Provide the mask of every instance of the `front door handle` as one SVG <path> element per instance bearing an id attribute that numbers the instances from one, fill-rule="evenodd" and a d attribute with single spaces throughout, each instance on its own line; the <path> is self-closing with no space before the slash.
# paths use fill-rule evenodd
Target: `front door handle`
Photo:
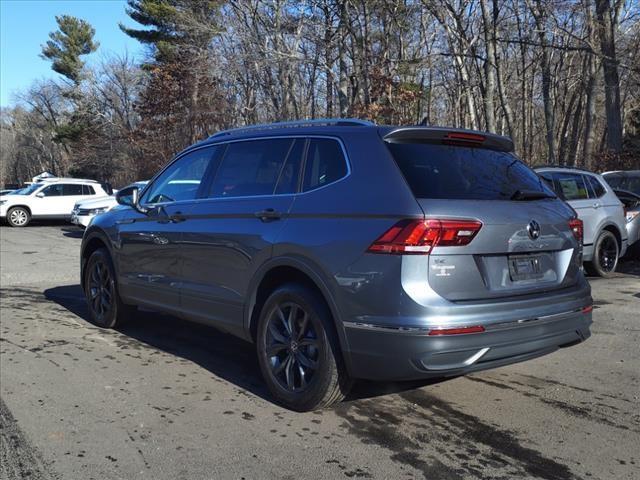
<path id="1" fill-rule="evenodd" d="M 596 202 L 596 203 L 593 204 L 593 208 L 597 209 L 598 208 L 601 206 L 600 204 Z"/>
<path id="2" fill-rule="evenodd" d="M 280 219 L 282 215 L 281 213 L 272 208 L 267 209 L 256 212 L 255 212 L 254 216 L 258 218 L 264 222 Z"/>

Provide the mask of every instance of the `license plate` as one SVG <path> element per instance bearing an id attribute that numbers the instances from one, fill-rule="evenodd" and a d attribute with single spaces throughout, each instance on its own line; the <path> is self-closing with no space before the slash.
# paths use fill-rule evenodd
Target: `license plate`
<path id="1" fill-rule="evenodd" d="M 537 255 L 528 255 L 524 256 L 509 256 L 509 268 L 510 276 L 512 281 L 518 281 L 534 279 L 542 277 L 541 256 Z"/>

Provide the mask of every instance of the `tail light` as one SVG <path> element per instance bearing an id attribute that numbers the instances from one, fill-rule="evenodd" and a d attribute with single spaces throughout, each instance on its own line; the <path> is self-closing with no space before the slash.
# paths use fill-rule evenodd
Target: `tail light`
<path id="1" fill-rule="evenodd" d="M 582 220 L 576 218 L 569 221 L 569 226 L 574 236 L 578 241 L 581 245 L 583 242 L 583 224 Z"/>
<path id="2" fill-rule="evenodd" d="M 638 210 L 626 210 L 625 213 L 626 222 L 629 223 L 633 221 L 634 219 L 640 215 L 640 211 Z"/>
<path id="3" fill-rule="evenodd" d="M 468 245 L 476 235 L 482 226 L 481 222 L 473 220 L 428 219 L 426 220 L 404 220 L 397 223 L 383 234 L 367 250 L 372 253 L 401 254 L 429 254 L 435 246 L 461 246 Z"/>

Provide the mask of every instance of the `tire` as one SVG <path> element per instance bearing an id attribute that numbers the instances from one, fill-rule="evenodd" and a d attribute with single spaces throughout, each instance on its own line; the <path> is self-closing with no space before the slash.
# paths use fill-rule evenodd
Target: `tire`
<path id="1" fill-rule="evenodd" d="M 123 303 L 119 297 L 115 272 L 111 258 L 106 249 L 100 248 L 93 252 L 88 261 L 85 270 L 84 286 L 90 322 L 102 328 L 114 328 L 126 322 L 134 311 L 135 307 Z"/>
<path id="2" fill-rule="evenodd" d="M 614 234 L 604 229 L 599 235 L 594 245 L 594 252 L 592 261 L 587 263 L 586 266 L 589 273 L 606 278 L 611 277 L 616 270 L 619 259 L 620 247 Z"/>
<path id="3" fill-rule="evenodd" d="M 274 398 L 285 407 L 297 411 L 308 411 L 325 408 L 343 399 L 351 387 L 351 382 L 345 370 L 331 313 L 323 301 L 316 292 L 302 285 L 296 284 L 285 284 L 272 292 L 261 309 L 257 331 L 257 351 L 260 368 L 264 379 Z"/>
<path id="4" fill-rule="evenodd" d="M 6 217 L 8 224 L 12 227 L 26 227 L 30 222 L 31 218 L 31 214 L 26 208 L 22 207 L 12 207 L 7 213 L 7 217 Z"/>

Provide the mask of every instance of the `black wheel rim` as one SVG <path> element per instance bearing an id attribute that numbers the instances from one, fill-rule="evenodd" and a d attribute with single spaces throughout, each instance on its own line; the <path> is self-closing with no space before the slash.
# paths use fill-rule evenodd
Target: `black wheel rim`
<path id="1" fill-rule="evenodd" d="M 111 309 L 114 296 L 113 285 L 109 269 L 103 261 L 98 261 L 94 263 L 89 275 L 88 288 L 89 305 L 98 320 L 103 320 L 105 316 Z"/>
<path id="2" fill-rule="evenodd" d="M 265 352 L 267 363 L 274 378 L 282 388 L 290 392 L 298 392 L 306 390 L 312 382 L 318 367 L 321 346 L 309 315 L 299 304 L 291 302 L 284 302 L 277 305 L 272 311 L 267 321 Z"/>
<path id="3" fill-rule="evenodd" d="M 598 254 L 599 262 L 601 267 L 604 272 L 609 272 L 613 271 L 616 265 L 617 261 L 618 252 L 617 245 L 616 241 L 612 237 L 607 236 L 601 242 Z"/>

